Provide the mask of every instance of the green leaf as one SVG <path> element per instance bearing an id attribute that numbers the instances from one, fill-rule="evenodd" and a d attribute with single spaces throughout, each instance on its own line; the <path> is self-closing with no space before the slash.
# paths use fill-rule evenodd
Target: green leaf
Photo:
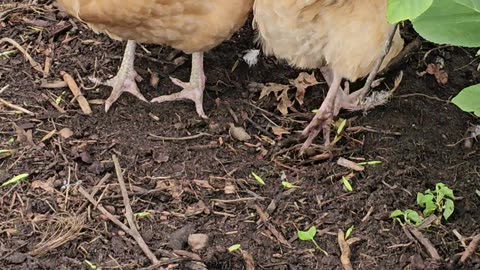
<path id="1" fill-rule="evenodd" d="M 450 199 L 446 199 L 445 202 L 443 214 L 443 216 L 447 221 L 450 216 L 451 216 L 454 211 L 454 201 Z"/>
<path id="2" fill-rule="evenodd" d="M 337 130 L 337 135 L 340 135 L 344 129 L 346 125 L 347 121 L 348 120 L 344 119 L 339 123 Z"/>
<path id="3" fill-rule="evenodd" d="M 455 2 L 456 2 L 470 8 L 476 10 L 474 11 L 480 12 L 480 0 L 455 0 Z"/>
<path id="4" fill-rule="evenodd" d="M 282 181 L 281 183 L 283 188 L 288 189 L 292 189 L 290 188 L 298 187 L 286 181 Z"/>
<path id="5" fill-rule="evenodd" d="M 461 91 L 457 96 L 452 99 L 452 103 L 459 107 L 462 110 L 466 112 L 472 112 L 478 117 L 480 117 L 480 84 L 478 84 L 466 88 L 462 90 Z"/>
<path id="6" fill-rule="evenodd" d="M 85 260 L 83 261 L 84 265 L 88 268 L 86 269 L 93 270 L 101 270 L 102 268 L 97 266 L 89 261 L 87 260 Z"/>
<path id="7" fill-rule="evenodd" d="M 298 230 L 297 233 L 299 239 L 303 241 L 309 241 L 313 240 L 316 234 L 316 228 L 315 226 L 311 226 L 308 230 L 309 231 L 302 231 Z"/>
<path id="8" fill-rule="evenodd" d="M 414 19 L 423 13 L 428 10 L 428 9 L 432 4 L 434 0 L 388 0 L 388 4 L 387 13 L 388 22 L 392 24 L 400 22 L 406 20 L 412 20 Z"/>
<path id="9" fill-rule="evenodd" d="M 418 206 L 423 207 L 425 206 L 425 196 L 424 194 L 419 192 L 418 194 L 417 192 L 417 197 L 416 202 Z"/>
<path id="10" fill-rule="evenodd" d="M 413 210 L 408 209 L 406 210 L 405 211 L 405 216 L 404 214 L 405 221 L 406 221 L 410 223 L 415 225 L 416 226 L 420 225 L 422 223 L 422 219 L 421 217 L 417 212 Z"/>
<path id="11" fill-rule="evenodd" d="M 241 247 L 241 245 L 240 244 L 236 244 L 234 245 L 233 245 L 227 248 L 228 252 L 232 253 L 240 249 Z"/>
<path id="12" fill-rule="evenodd" d="M 437 207 L 433 201 L 434 200 L 426 200 L 425 203 L 425 207 L 423 213 L 423 214 L 425 217 L 429 216 L 435 212 L 437 208 Z"/>
<path id="13" fill-rule="evenodd" d="M 264 184 L 265 186 L 265 183 L 263 179 L 259 176 L 253 172 L 251 173 L 254 178 L 259 184 L 263 186 Z"/>
<path id="14" fill-rule="evenodd" d="M 342 176 L 342 182 L 344 186 L 348 192 L 352 192 L 353 190 L 353 189 L 350 183 L 346 177 Z"/>
<path id="15" fill-rule="evenodd" d="M 3 183 L 0 187 L 6 187 L 11 185 L 16 184 L 21 181 L 27 178 L 30 175 L 27 173 L 22 174 L 18 175 Z"/>
<path id="16" fill-rule="evenodd" d="M 150 212 L 146 211 L 145 212 L 135 213 L 134 216 L 139 219 L 146 218 L 150 216 L 151 214 Z"/>
<path id="17" fill-rule="evenodd" d="M 480 28 L 480 13 L 462 4 L 458 3 L 453 0 L 434 0 L 429 9 L 415 19 L 412 20 L 413 27 L 422 37 L 434 43 L 445 44 L 468 47 L 476 47 L 480 46 L 480 36 L 478 32 Z"/>
<path id="18" fill-rule="evenodd" d="M 349 237 L 352 233 L 354 228 L 354 225 L 350 226 L 347 230 L 345 234 L 345 240 L 349 238 Z"/>
<path id="19" fill-rule="evenodd" d="M 369 161 L 365 162 L 361 162 L 357 163 L 357 164 L 362 166 L 377 165 L 382 164 L 382 161 Z"/>
<path id="20" fill-rule="evenodd" d="M 404 212 L 398 209 L 394 211 L 390 214 L 390 218 L 394 218 L 393 219 L 404 215 Z"/>
<path id="21" fill-rule="evenodd" d="M 452 199 L 454 199 L 455 198 L 453 193 L 452 189 L 451 189 L 445 185 L 440 183 L 441 184 L 436 184 L 440 187 L 438 187 L 438 192 L 442 194 L 446 197 Z"/>

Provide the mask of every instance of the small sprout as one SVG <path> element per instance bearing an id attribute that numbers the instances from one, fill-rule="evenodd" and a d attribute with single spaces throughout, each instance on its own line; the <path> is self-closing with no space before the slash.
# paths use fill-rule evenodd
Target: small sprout
<path id="1" fill-rule="evenodd" d="M 475 191 L 478 197 L 480 198 L 480 190 L 477 190 Z"/>
<path id="2" fill-rule="evenodd" d="M 316 234 L 316 227 L 314 226 L 312 226 L 306 231 L 297 230 L 297 235 L 300 240 L 305 241 L 310 241 L 314 244 L 316 248 L 327 256 L 328 256 L 328 253 L 320 247 L 314 239 L 314 238 Z"/>
<path id="3" fill-rule="evenodd" d="M 89 261 L 87 260 L 85 260 L 83 261 L 84 265 L 88 268 L 86 269 L 93 270 L 101 270 L 102 268 L 97 266 Z"/>
<path id="4" fill-rule="evenodd" d="M 377 165 L 382 164 L 382 161 L 369 161 L 365 162 L 361 162 L 357 163 L 358 165 L 365 166 Z"/>
<path id="5" fill-rule="evenodd" d="M 27 178 L 30 175 L 27 173 L 22 174 L 18 175 L 3 183 L 0 187 L 5 187 L 16 184 L 21 181 Z"/>
<path id="6" fill-rule="evenodd" d="M 15 138 L 14 137 L 10 138 L 7 142 L 7 144 L 11 145 L 15 143 Z"/>
<path id="7" fill-rule="evenodd" d="M 394 219 L 394 220 L 403 225 L 403 222 L 417 226 L 418 226 L 422 223 L 423 219 L 416 211 L 408 209 L 404 211 L 397 209 L 390 214 L 390 218 Z M 403 217 L 403 221 L 402 220 Z"/>
<path id="8" fill-rule="evenodd" d="M 241 245 L 239 244 L 235 244 L 227 248 L 228 252 L 232 253 L 241 249 Z"/>
<path id="9" fill-rule="evenodd" d="M 454 195 L 452 190 L 442 183 L 437 183 L 434 192 L 428 189 L 423 193 L 417 193 L 417 205 L 423 208 L 423 216 L 428 217 L 436 212 L 441 213 L 446 221 L 453 214 L 454 210 Z"/>
<path id="10" fill-rule="evenodd" d="M 353 190 L 353 189 L 349 181 L 346 177 L 342 176 L 342 183 L 347 191 L 350 192 L 354 191 Z"/>
<path id="11" fill-rule="evenodd" d="M 354 227 L 354 225 L 350 226 L 347 230 L 345 234 L 345 240 L 347 240 L 349 238 L 353 231 Z"/>
<path id="12" fill-rule="evenodd" d="M 265 183 L 263 179 L 259 176 L 253 172 L 251 173 L 254 178 L 259 184 L 263 186 L 264 184 L 265 186 Z"/>
<path id="13" fill-rule="evenodd" d="M 281 183 L 283 188 L 288 189 L 299 187 L 297 186 L 292 184 L 286 181 L 282 181 Z"/>
<path id="14" fill-rule="evenodd" d="M 315 114 L 320 110 L 317 109 L 315 109 L 311 111 L 314 115 Z"/>
<path id="15" fill-rule="evenodd" d="M 135 212 L 134 216 L 139 219 L 147 218 L 151 216 L 151 213 L 147 211 L 144 212 L 136 213 Z"/>
<path id="16" fill-rule="evenodd" d="M 346 119 L 340 119 L 339 122 L 341 123 L 338 123 L 337 132 L 336 130 L 337 135 L 340 135 L 343 131 L 346 125 L 347 121 Z"/>
<path id="17" fill-rule="evenodd" d="M 55 100 L 55 104 L 58 105 L 59 105 L 62 100 L 63 94 L 64 96 L 65 91 L 63 91 Z"/>
<path id="18" fill-rule="evenodd" d="M 14 154 L 15 151 L 10 149 L 0 149 L 0 159 L 2 159 L 10 156 Z"/>

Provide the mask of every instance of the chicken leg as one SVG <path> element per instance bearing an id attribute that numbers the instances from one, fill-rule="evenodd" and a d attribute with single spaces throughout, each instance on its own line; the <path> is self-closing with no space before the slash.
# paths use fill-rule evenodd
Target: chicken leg
<path id="1" fill-rule="evenodd" d="M 192 54 L 192 63 L 190 81 L 188 82 L 183 82 L 175 78 L 171 77 L 170 78 L 174 84 L 184 89 L 179 92 L 168 95 L 160 96 L 151 100 L 151 102 L 155 102 L 160 103 L 168 101 L 183 100 L 190 100 L 195 103 L 196 111 L 199 116 L 206 119 L 207 117 L 204 112 L 203 105 L 203 96 L 205 85 L 206 78 L 204 74 L 203 63 L 203 52 L 196 52 Z"/>
<path id="2" fill-rule="evenodd" d="M 380 68 L 384 59 L 390 50 L 394 35 L 397 29 L 397 25 L 392 25 L 381 56 L 377 61 L 372 71 L 371 71 L 363 88 L 350 94 L 349 91 L 348 82 L 345 86 L 345 90 L 341 88 L 342 77 L 340 76 L 330 69 L 325 67 L 320 69 L 329 87 L 327 95 L 321 106 L 315 116 L 306 128 L 302 132 L 302 136 L 307 137 L 307 139 L 302 146 L 299 153 L 303 153 L 305 149 L 309 147 L 321 130 L 323 130 L 324 140 L 325 147 L 330 145 L 330 127 L 334 117 L 339 113 L 340 109 L 344 108 L 350 110 L 359 110 L 363 108 L 361 102 L 369 91 Z"/>
<path id="3" fill-rule="evenodd" d="M 116 76 L 104 82 L 101 81 L 95 78 L 90 78 L 93 82 L 112 87 L 113 89 L 110 95 L 105 102 L 105 111 L 107 112 L 115 101 L 120 97 L 123 92 L 128 92 L 143 101 L 148 102 L 144 96 L 140 92 L 135 81 L 139 81 L 140 77 L 134 69 L 134 63 L 136 43 L 135 41 L 129 40 L 127 43 L 122 62 L 119 70 Z"/>

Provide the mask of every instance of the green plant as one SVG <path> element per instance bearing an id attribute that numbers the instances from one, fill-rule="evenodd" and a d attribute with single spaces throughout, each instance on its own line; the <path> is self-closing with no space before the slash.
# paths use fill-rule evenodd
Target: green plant
<path id="1" fill-rule="evenodd" d="M 344 176 L 342 176 L 342 180 L 341 178 L 342 183 L 347 191 L 350 192 L 354 191 L 353 190 L 353 189 L 348 179 Z"/>
<path id="2" fill-rule="evenodd" d="M 228 252 L 232 253 L 236 251 L 241 250 L 241 244 L 235 244 L 227 248 Z"/>
<path id="3" fill-rule="evenodd" d="M 453 191 L 445 185 L 441 183 L 438 183 L 433 191 L 429 189 L 424 192 L 426 193 L 417 193 L 417 203 L 420 207 L 424 208 L 423 213 L 424 216 L 427 217 L 435 213 L 441 213 L 446 221 L 450 217 L 454 210 L 454 198 Z"/>
<path id="4" fill-rule="evenodd" d="M 415 211 L 410 209 L 408 209 L 404 211 L 397 209 L 390 214 L 390 218 L 394 219 L 396 221 L 401 224 L 407 223 L 415 226 L 419 226 L 422 222 L 423 221 L 423 217 Z"/>
<path id="5" fill-rule="evenodd" d="M 456 46 L 471 47 L 480 47 L 480 35 L 477 33 L 480 28 L 480 0 L 388 0 L 387 17 L 389 22 L 393 24 L 406 20 L 410 20 L 415 30 L 424 38 L 429 41 L 440 44 L 447 44 Z M 464 111 L 473 113 L 480 118 L 480 83 L 463 89 L 451 102 Z"/>
<path id="6" fill-rule="evenodd" d="M 305 241 L 310 241 L 314 244 L 316 248 L 327 256 L 328 256 L 328 253 L 320 247 L 317 243 L 314 238 L 316 234 L 316 227 L 314 226 L 312 226 L 306 231 L 297 230 L 297 235 L 300 240 Z"/>
<path id="7" fill-rule="evenodd" d="M 265 182 L 260 176 L 259 177 L 256 173 L 252 172 L 251 174 L 256 181 L 256 182 L 262 186 L 266 185 L 265 184 Z"/>
<path id="8" fill-rule="evenodd" d="M 1 187 L 5 187 L 16 184 L 25 179 L 30 175 L 26 173 L 24 173 L 16 176 L 5 182 L 1 185 L 0 186 Z"/>

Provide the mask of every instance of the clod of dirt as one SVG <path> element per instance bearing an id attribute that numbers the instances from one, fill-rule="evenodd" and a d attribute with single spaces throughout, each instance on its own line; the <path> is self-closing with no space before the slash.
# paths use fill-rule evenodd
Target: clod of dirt
<path id="1" fill-rule="evenodd" d="M 230 127 L 229 132 L 230 136 L 237 140 L 242 141 L 247 141 L 251 139 L 251 136 L 241 127 L 236 127 L 232 124 L 230 124 Z"/>
<path id="2" fill-rule="evenodd" d="M 175 250 L 183 250 L 186 245 L 188 241 L 188 237 L 194 232 L 195 228 L 193 224 L 189 224 L 172 233 L 169 238 L 169 242 L 167 244 L 168 247 Z"/>
<path id="3" fill-rule="evenodd" d="M 22 253 L 18 252 L 16 252 L 6 258 L 5 259 L 8 263 L 15 264 L 20 264 L 26 261 L 27 257 L 27 254 Z"/>
<path id="4" fill-rule="evenodd" d="M 188 236 L 188 243 L 192 250 L 200 250 L 206 247 L 208 243 L 209 239 L 208 235 L 206 234 L 192 234 Z"/>

